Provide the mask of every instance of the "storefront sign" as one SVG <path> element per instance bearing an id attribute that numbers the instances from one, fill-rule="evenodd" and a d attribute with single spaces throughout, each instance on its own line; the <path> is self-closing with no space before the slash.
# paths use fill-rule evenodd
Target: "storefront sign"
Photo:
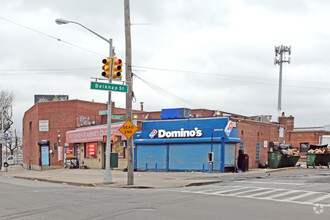
<path id="1" fill-rule="evenodd" d="M 199 130 L 197 127 L 193 130 L 184 130 L 184 128 L 182 128 L 178 131 L 167 131 L 163 129 L 159 129 L 158 131 L 154 130 L 149 134 L 150 139 L 151 138 L 154 138 L 158 132 L 158 138 L 182 138 L 197 137 L 201 137 L 202 135 L 202 130 Z"/>
<path id="2" fill-rule="evenodd" d="M 39 132 L 48 132 L 49 130 L 49 120 L 39 120 Z"/>
<path id="3" fill-rule="evenodd" d="M 71 147 L 67 147 L 65 151 L 66 159 L 71 158 L 73 158 L 74 154 L 74 149 Z"/>
<path id="4" fill-rule="evenodd" d="M 71 131 L 66 132 L 66 143 L 82 143 L 98 141 L 103 141 L 103 136 L 108 134 L 107 133 L 107 126 L 106 125 L 102 126 L 95 126 L 82 129 L 79 129 Z M 111 136 L 117 135 L 120 134 L 119 128 L 123 125 L 121 124 L 113 124 L 115 125 L 111 125 Z"/>
<path id="5" fill-rule="evenodd" d="M 38 102 L 43 102 L 60 101 L 69 100 L 69 96 L 67 95 L 34 95 L 34 103 L 36 104 Z"/>
<path id="6" fill-rule="evenodd" d="M 86 146 L 86 158 L 96 158 L 97 156 L 97 143 L 87 143 Z"/>
<path id="7" fill-rule="evenodd" d="M 228 138 L 229 137 L 233 127 L 233 123 L 230 121 L 228 121 L 228 123 L 225 129 L 225 134 Z"/>

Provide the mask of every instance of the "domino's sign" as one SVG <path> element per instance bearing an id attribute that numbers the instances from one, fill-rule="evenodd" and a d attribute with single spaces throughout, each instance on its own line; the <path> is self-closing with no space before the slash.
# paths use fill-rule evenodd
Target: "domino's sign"
<path id="1" fill-rule="evenodd" d="M 232 121 L 228 121 L 228 122 L 227 126 L 226 126 L 224 131 L 226 136 L 229 137 L 233 127 L 233 125 Z"/>
<path id="2" fill-rule="evenodd" d="M 201 137 L 202 135 L 202 130 L 201 130 L 196 127 L 194 129 L 190 130 L 184 130 L 184 128 L 179 129 L 181 130 L 173 131 L 167 131 L 163 129 L 159 129 L 158 131 L 154 129 L 149 135 L 150 138 L 154 138 L 158 133 L 158 138 L 186 138 L 197 137 Z"/>

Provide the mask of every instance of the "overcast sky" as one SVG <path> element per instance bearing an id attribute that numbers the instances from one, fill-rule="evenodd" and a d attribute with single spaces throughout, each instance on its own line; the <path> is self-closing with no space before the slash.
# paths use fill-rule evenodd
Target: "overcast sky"
<path id="1" fill-rule="evenodd" d="M 330 125 L 330 2 L 325 0 L 174 0 L 131 0 L 131 9 L 132 57 L 133 71 L 138 77 L 134 78 L 134 91 L 136 98 L 133 108 L 138 109 L 142 101 L 146 111 L 158 111 L 164 108 L 173 108 L 186 107 L 219 110 L 245 115 L 272 115 L 276 122 L 277 112 L 279 74 L 279 66 L 274 64 L 274 46 L 284 45 L 292 47 L 291 62 L 283 64 L 282 112 L 295 117 L 295 127 Z M 34 94 L 56 95 L 60 94 L 69 95 L 70 99 L 78 99 L 105 103 L 107 99 L 107 92 L 90 89 L 90 77 L 100 77 L 103 58 L 108 56 L 109 44 L 76 24 L 56 25 L 55 18 L 62 18 L 78 22 L 107 38 L 112 38 L 118 58 L 125 60 L 124 0 L 0 0 L 0 89 L 11 91 L 15 94 L 14 116 L 14 128 L 21 131 L 24 112 L 34 105 Z M 112 96 L 117 107 L 125 107 L 125 95 L 114 92 Z"/>

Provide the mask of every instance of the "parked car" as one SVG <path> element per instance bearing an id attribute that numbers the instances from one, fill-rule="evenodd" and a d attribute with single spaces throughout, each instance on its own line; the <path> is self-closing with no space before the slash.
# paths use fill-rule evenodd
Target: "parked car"
<path id="1" fill-rule="evenodd" d="M 22 164 L 23 158 L 21 156 L 17 156 L 11 155 L 7 157 L 7 161 L 5 158 L 4 165 L 6 167 L 10 166 L 8 165 Z"/>

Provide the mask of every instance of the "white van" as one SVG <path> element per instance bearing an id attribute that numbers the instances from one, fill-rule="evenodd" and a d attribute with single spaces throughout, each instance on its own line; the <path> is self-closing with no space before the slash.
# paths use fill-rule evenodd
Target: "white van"
<path id="1" fill-rule="evenodd" d="M 9 167 L 7 166 L 17 164 L 22 164 L 22 162 L 23 158 L 20 156 L 16 156 L 16 157 L 13 155 L 11 155 L 7 157 L 7 161 L 5 158 L 4 165 L 5 167 Z"/>

